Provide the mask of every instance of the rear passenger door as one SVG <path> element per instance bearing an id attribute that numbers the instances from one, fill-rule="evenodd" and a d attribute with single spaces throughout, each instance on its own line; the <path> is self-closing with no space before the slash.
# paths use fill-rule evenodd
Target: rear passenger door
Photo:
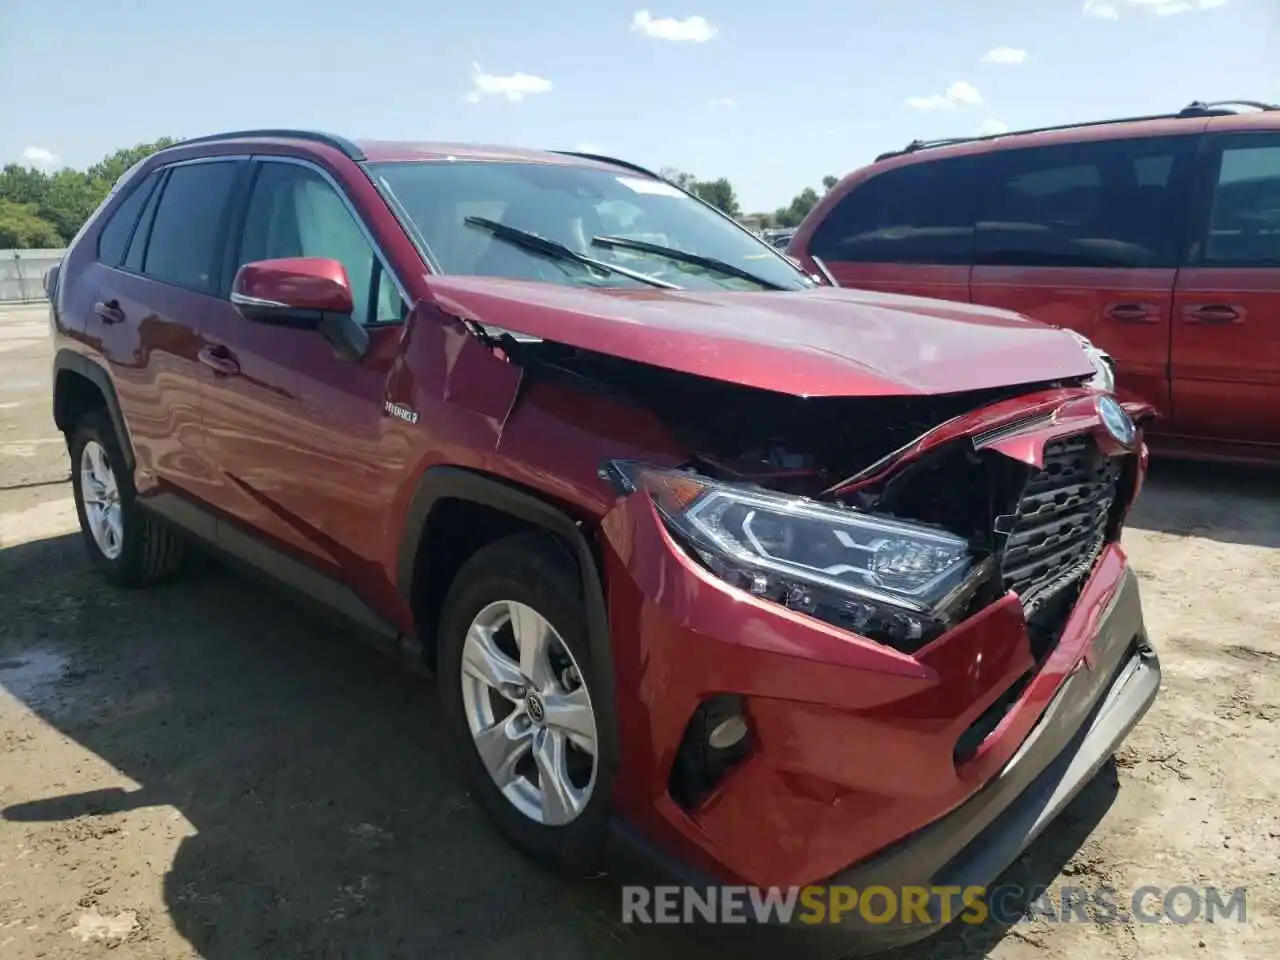
<path id="1" fill-rule="evenodd" d="M 808 243 L 808 253 L 819 260 L 841 286 L 969 302 L 969 279 L 977 199 L 981 167 L 974 157 L 958 157 L 887 168 L 860 182 L 838 202 L 814 231 Z"/>
<path id="2" fill-rule="evenodd" d="M 1205 141 L 1197 182 L 1193 240 L 1176 288 L 1172 359 L 1173 396 L 1180 433 L 1189 436 L 1252 443 L 1280 444 L 1280 132 L 1210 134 Z"/>
<path id="3" fill-rule="evenodd" d="M 357 361 L 339 358 L 321 332 L 249 321 L 225 298 L 214 304 L 202 333 L 202 353 L 217 360 L 202 369 L 203 424 L 208 455 L 218 474 L 217 505 L 230 522 L 218 524 L 219 543 L 234 553 L 262 559 L 262 542 L 337 580 L 360 584 L 376 566 L 374 531 L 382 529 L 400 471 L 384 443 L 383 399 L 390 368 L 397 356 L 406 299 L 340 184 L 321 168 L 301 159 L 257 157 L 245 202 L 229 245 L 224 287 L 243 263 L 267 259 L 308 256 L 335 259 L 345 267 L 356 307 L 354 317 L 368 329 L 371 342 L 367 355 Z"/>
<path id="4" fill-rule="evenodd" d="M 215 307 L 223 241 L 238 177 L 248 168 L 243 159 L 213 158 L 174 164 L 153 172 L 118 208 L 99 236 L 99 256 L 104 268 L 86 334 L 96 340 L 111 372 L 136 458 L 135 481 L 142 497 L 161 492 L 180 492 L 194 499 L 208 499 L 210 471 L 202 449 L 197 352 L 200 332 L 211 308 Z"/>
<path id="5" fill-rule="evenodd" d="M 993 174 L 977 226 L 971 292 L 974 302 L 1011 309 L 1085 335 L 1117 361 L 1117 390 L 1146 400 L 1167 416 L 1171 411 L 1168 377 L 1173 290 L 1188 207 L 1190 175 L 1197 137 L 1174 137 L 1078 142 L 990 153 Z"/>

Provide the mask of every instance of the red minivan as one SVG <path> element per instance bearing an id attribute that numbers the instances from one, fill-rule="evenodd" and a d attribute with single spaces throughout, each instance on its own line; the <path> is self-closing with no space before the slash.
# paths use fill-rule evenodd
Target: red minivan
<path id="1" fill-rule="evenodd" d="M 1087 336 L 1115 360 L 1118 391 L 1153 404 L 1162 415 L 1148 430 L 1154 453 L 1246 463 L 1280 463 L 1280 105 L 1243 103 L 1193 104 L 1177 114 L 1050 128 L 968 140 L 913 143 L 846 177 L 809 213 L 787 252 L 842 286 L 944 298 L 1010 309 Z"/>

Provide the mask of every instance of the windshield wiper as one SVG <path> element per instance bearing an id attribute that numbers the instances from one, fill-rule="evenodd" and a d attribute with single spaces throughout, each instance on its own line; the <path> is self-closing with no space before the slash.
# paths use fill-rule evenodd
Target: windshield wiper
<path id="1" fill-rule="evenodd" d="M 698 266 L 753 283 L 772 290 L 786 290 L 785 286 L 758 276 L 751 272 L 719 259 L 637 239 L 614 236 L 594 236 L 591 244 L 599 246 L 626 249 L 655 254 L 676 261 Z"/>
<path id="2" fill-rule="evenodd" d="M 497 239 L 539 255 L 555 260 L 578 263 L 608 273 L 624 276 L 655 287 L 678 290 L 679 286 L 654 277 L 581 254 L 563 244 L 511 226 L 482 217 L 470 216 L 464 219 L 465 223 L 488 231 Z"/>

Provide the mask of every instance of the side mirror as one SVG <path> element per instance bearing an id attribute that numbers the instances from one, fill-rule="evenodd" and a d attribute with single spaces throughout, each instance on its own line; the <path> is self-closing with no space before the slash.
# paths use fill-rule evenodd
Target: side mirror
<path id="1" fill-rule="evenodd" d="M 352 318 L 354 302 L 346 270 L 337 260 L 317 257 L 298 257 L 264 260 L 247 263 L 240 267 L 234 279 L 230 296 L 231 302 L 246 319 L 266 324 L 318 331 L 330 341 L 337 355 L 345 359 L 358 360 L 364 356 L 369 346 L 368 332 Z"/>

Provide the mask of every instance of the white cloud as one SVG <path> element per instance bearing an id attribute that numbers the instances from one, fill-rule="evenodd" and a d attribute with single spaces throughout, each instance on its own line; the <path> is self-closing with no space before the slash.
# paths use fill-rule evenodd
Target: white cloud
<path id="1" fill-rule="evenodd" d="M 654 19 L 648 10 L 641 10 L 634 15 L 631 26 L 632 31 L 640 32 L 653 39 L 677 42 L 705 43 L 716 37 L 719 30 L 703 17 L 698 15 L 691 16 L 683 20 L 668 18 Z"/>
<path id="2" fill-rule="evenodd" d="M 712 109 L 719 108 L 731 108 L 735 106 L 735 100 L 730 97 L 719 97 L 709 100 L 707 106 Z"/>
<path id="3" fill-rule="evenodd" d="M 990 64 L 1012 65 L 1025 63 L 1028 55 L 1026 50 L 1007 46 L 999 46 L 991 49 L 982 57 L 982 62 Z"/>
<path id="4" fill-rule="evenodd" d="M 36 146 L 28 146 L 23 151 L 22 155 L 25 161 L 38 166 L 54 166 L 59 160 L 58 156 L 48 149 Z"/>
<path id="5" fill-rule="evenodd" d="M 944 93 L 921 97 L 912 97 L 907 100 L 907 105 L 915 109 L 926 110 L 950 110 L 960 106 L 971 106 L 980 105 L 983 101 L 981 94 L 974 86 L 965 81 L 956 81 L 949 86 Z"/>
<path id="6" fill-rule="evenodd" d="M 1085 15 L 1101 19 L 1115 20 L 1120 18 L 1123 11 L 1132 11 L 1150 13 L 1161 16 L 1178 14 L 1200 10 L 1207 10 L 1225 6 L 1229 0 L 1084 0 L 1083 11 Z"/>
<path id="7" fill-rule="evenodd" d="M 473 88 L 466 98 L 467 102 L 476 103 L 487 97 L 502 98 L 514 103 L 522 101 L 528 96 L 544 93 L 554 89 L 551 80 L 540 77 L 517 72 L 509 75 L 495 75 L 484 72 L 478 64 L 473 64 Z"/>
<path id="8" fill-rule="evenodd" d="M 979 127 L 978 136 L 993 136 L 1009 132 L 1009 125 L 1000 120 L 994 119 L 988 119 Z"/>

